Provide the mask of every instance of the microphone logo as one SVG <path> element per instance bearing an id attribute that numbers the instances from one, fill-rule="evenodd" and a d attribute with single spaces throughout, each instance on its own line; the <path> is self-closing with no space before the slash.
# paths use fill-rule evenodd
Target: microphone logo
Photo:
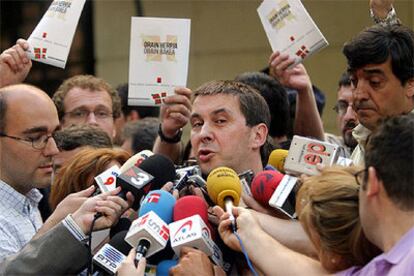
<path id="1" fill-rule="evenodd" d="M 139 225 L 140 226 L 144 225 L 147 221 L 149 216 L 149 213 L 148 213 L 142 217 L 140 222 Z"/>
<path id="2" fill-rule="evenodd" d="M 161 195 L 158 193 L 151 193 L 153 194 L 149 194 L 147 198 L 147 201 L 144 203 L 158 203 Z"/>
<path id="3" fill-rule="evenodd" d="M 160 232 L 159 233 L 162 238 L 166 241 L 168 241 L 169 237 L 169 231 L 168 226 L 167 228 L 164 224 L 161 228 Z"/>
<path id="4" fill-rule="evenodd" d="M 203 227 L 202 230 L 202 236 L 204 236 L 206 238 L 211 239 L 210 231 L 207 227 Z"/>
<path id="5" fill-rule="evenodd" d="M 175 234 L 173 235 L 177 238 L 180 238 L 178 237 L 177 236 L 177 235 L 180 231 L 181 234 L 185 234 L 186 232 L 190 232 L 192 228 L 192 220 L 189 220 L 187 221 L 179 227 Z"/>

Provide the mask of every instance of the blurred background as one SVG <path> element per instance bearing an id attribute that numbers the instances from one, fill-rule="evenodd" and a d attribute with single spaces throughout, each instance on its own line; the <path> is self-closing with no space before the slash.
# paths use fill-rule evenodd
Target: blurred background
<path id="1" fill-rule="evenodd" d="M 206 81 L 217 79 L 233 79 L 237 74 L 248 71 L 257 71 L 266 68 L 271 49 L 256 10 L 262 1 L 254 0 L 180 0 L 97 0 L 86 2 L 74 39 L 65 70 L 34 62 L 32 70 L 28 77 L 27 82 L 38 86 L 52 95 L 63 80 L 73 75 L 87 73 L 102 77 L 114 86 L 128 81 L 130 30 L 130 17 L 135 16 L 191 18 L 191 36 L 188 87 L 194 89 Z M 368 0 L 302 0 L 304 5 L 330 44 L 327 48 L 308 59 L 305 64 L 313 83 L 325 93 L 327 100 L 323 115 L 325 131 L 337 133 L 335 123 L 336 115 L 332 109 L 336 100 L 337 83 L 341 74 L 346 68 L 346 62 L 341 52 L 343 44 L 364 28 L 373 24 L 369 16 Z M 17 0 L 0 0 L 1 19 L 0 26 L 0 47 L 2 51 L 13 45 L 18 38 L 28 38 L 52 1 L 40 0 L 31 1 Z M 395 6 L 398 16 L 406 26 L 414 27 L 414 0 L 396 0 Z"/>

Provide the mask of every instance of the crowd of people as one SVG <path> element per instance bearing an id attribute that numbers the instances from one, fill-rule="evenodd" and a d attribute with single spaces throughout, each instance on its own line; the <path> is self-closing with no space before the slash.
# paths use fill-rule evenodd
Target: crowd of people
<path id="1" fill-rule="evenodd" d="M 169 271 L 169 275 L 322 275 L 327 274 L 350 275 L 414 275 L 414 32 L 397 20 L 392 0 L 370 0 L 371 13 L 376 24 L 363 30 L 345 44 L 343 50 L 348 66 L 338 83 L 336 111 L 339 136 L 324 132 L 321 116 L 320 97 L 303 64 L 292 66 L 295 59 L 277 51 L 269 57 L 268 69 L 263 72 L 247 72 L 239 75 L 233 80 L 212 80 L 195 89 L 176 88 L 173 95 L 167 96 L 159 107 L 132 107 L 127 104 L 127 84 L 114 89 L 102 78 L 89 75 L 76 75 L 64 81 L 52 97 L 37 87 L 23 83 L 33 64 L 26 54 L 29 44 L 21 38 L 0 56 L 0 275 L 55 275 L 82 274 L 90 272 L 91 250 L 95 252 L 110 239 L 109 231 L 117 231 L 121 218 L 131 222 L 138 217 L 136 195 L 130 191 L 120 198 L 121 186 L 110 192 L 99 191 L 95 177 L 114 166 L 121 167 L 133 155 L 146 150 L 169 158 L 178 168 L 190 163 L 198 165 L 204 180 L 218 167 L 227 167 L 239 175 L 249 171 L 256 175 L 266 170 L 277 171 L 268 162 L 270 153 L 276 149 L 289 149 L 294 135 L 309 137 L 337 145 L 340 157 L 352 159 L 352 166 L 319 167 L 318 175 L 299 177 L 295 198 L 297 219 L 288 219 L 275 209 L 242 192 L 239 206 L 225 210 L 216 204 L 199 185 L 191 184 L 179 192 L 173 189 L 173 182 L 164 182 L 161 189 L 171 193 L 177 200 L 192 194 L 202 198 L 208 207 L 208 225 L 229 267 L 221 267 L 199 248 L 183 247 L 178 255 L 169 252 L 136 261 L 136 252 L 133 248 L 117 271 L 118 275 L 144 275 L 146 265 L 156 265 L 165 259 L 176 259 Z M 189 142 L 185 143 L 182 138 L 183 129 L 187 124 L 191 129 Z"/>

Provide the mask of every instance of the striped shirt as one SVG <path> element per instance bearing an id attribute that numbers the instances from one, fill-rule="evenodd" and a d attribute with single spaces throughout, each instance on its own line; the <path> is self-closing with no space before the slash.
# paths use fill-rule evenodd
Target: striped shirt
<path id="1" fill-rule="evenodd" d="M 29 242 L 42 225 L 42 221 L 40 213 L 38 209 L 38 204 L 42 197 L 41 193 L 36 189 L 32 189 L 25 195 L 23 195 L 4 182 L 0 180 L 0 262 L 9 255 L 19 252 L 21 248 Z"/>

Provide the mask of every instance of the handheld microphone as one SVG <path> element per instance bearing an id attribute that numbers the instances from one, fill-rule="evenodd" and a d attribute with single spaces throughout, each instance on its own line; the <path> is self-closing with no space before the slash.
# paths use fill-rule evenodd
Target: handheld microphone
<path id="1" fill-rule="evenodd" d="M 169 271 L 170 269 L 178 264 L 178 261 L 176 260 L 163 260 L 157 265 L 156 272 L 156 276 L 164 276 L 169 275 Z"/>
<path id="2" fill-rule="evenodd" d="M 131 157 L 122 165 L 120 169 L 120 173 L 122 173 L 134 166 L 139 167 L 142 162 L 147 159 L 151 156 L 154 155 L 151 151 L 147 150 L 144 150 L 137 153 Z"/>
<path id="3" fill-rule="evenodd" d="M 174 217 L 175 221 L 169 225 L 170 233 L 171 246 L 176 255 L 180 255 L 181 248 L 184 246 L 192 247 L 202 251 L 212 259 L 214 263 L 223 267 L 223 256 L 221 251 L 211 238 L 211 231 L 208 226 L 208 222 L 207 205 L 202 198 L 195 196 L 187 196 L 178 200 L 174 208 Z"/>
<path id="4" fill-rule="evenodd" d="M 269 201 L 276 188 L 279 184 L 284 176 L 281 172 L 268 170 L 264 171 L 258 173 L 253 179 L 251 186 L 251 190 L 253 198 L 263 205 L 267 206 L 269 205 Z"/>
<path id="5" fill-rule="evenodd" d="M 116 189 L 116 180 L 120 173 L 120 168 L 116 165 L 115 165 L 110 168 L 106 170 L 94 178 L 96 183 L 97 184 L 100 191 L 102 193 L 108 192 Z"/>
<path id="6" fill-rule="evenodd" d="M 218 167 L 210 172 L 209 176 L 207 178 L 207 190 L 210 197 L 214 203 L 220 206 L 226 210 L 230 215 L 230 219 L 234 222 L 234 217 L 232 213 L 232 209 L 233 205 L 238 206 L 242 190 L 240 181 L 237 173 L 233 170 L 227 167 Z"/>
<path id="7" fill-rule="evenodd" d="M 277 150 L 273 150 L 269 156 L 268 163 L 270 165 L 277 169 L 279 172 L 284 173 L 285 173 L 284 168 L 287 156 L 288 156 L 288 150 L 280 149 L 275 149 Z"/>
<path id="8" fill-rule="evenodd" d="M 316 164 L 320 164 L 324 166 L 330 166 L 336 163 L 339 155 L 339 146 L 314 139 L 311 139 L 295 135 L 292 140 L 288 155 L 284 165 L 284 169 L 286 173 L 294 176 L 298 176 L 302 174 L 311 175 L 318 175 L 319 171 Z"/>
<path id="9" fill-rule="evenodd" d="M 133 222 L 129 230 L 125 239 L 129 244 L 136 247 L 136 254 L 135 261 L 137 264 L 142 257 L 148 257 L 163 249 L 167 244 L 169 237 L 169 232 L 168 223 L 172 222 L 173 207 L 175 203 L 175 198 L 169 193 L 163 190 L 153 190 L 145 197 L 139 212 L 139 218 Z"/>
<path id="10" fill-rule="evenodd" d="M 95 271 L 94 275 L 114 275 L 121 264 L 126 258 L 129 252 L 132 247 L 124 241 L 127 231 L 123 231 L 118 233 L 94 255 L 93 260 L 95 267 Z"/>
<path id="11" fill-rule="evenodd" d="M 135 198 L 132 208 L 136 210 L 139 208 L 141 198 L 150 191 L 153 190 L 159 189 L 166 183 L 175 179 L 175 168 L 173 162 L 168 158 L 162 155 L 155 154 L 142 161 L 139 167 L 133 166 L 123 171 L 119 176 L 117 180 L 117 185 L 122 187 L 122 192 L 125 196 L 128 191 L 131 191 Z"/>

